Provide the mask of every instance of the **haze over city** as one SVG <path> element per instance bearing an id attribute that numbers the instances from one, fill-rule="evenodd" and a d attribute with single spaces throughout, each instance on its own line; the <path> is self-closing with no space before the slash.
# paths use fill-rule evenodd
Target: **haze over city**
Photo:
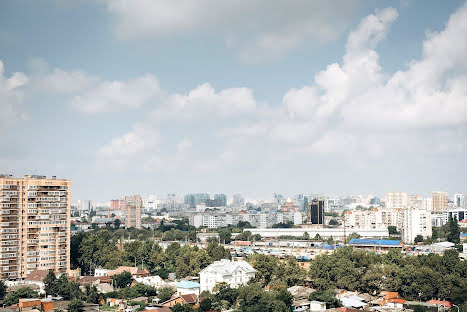
<path id="1" fill-rule="evenodd" d="M 72 180 L 73 199 L 109 200 L 127 194 L 239 193 L 256 198 L 271 198 L 273 193 L 372 194 L 383 196 L 385 192 L 400 191 L 429 195 L 435 190 L 466 194 L 467 52 L 467 10 L 465 1 L 365 1 L 325 2 L 235 1 L 228 4 L 205 0 L 195 5 L 174 1 L 152 3 L 148 1 L 80 1 L 63 3 L 59 1 L 3 1 L 0 5 L 0 166 L 3 173 L 55 175 Z"/>

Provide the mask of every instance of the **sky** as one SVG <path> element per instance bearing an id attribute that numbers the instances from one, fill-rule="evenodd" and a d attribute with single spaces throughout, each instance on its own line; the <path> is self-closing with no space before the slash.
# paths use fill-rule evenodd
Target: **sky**
<path id="1" fill-rule="evenodd" d="M 72 199 L 108 200 L 130 194 L 241 193 L 249 197 L 271 198 L 274 193 L 373 194 L 382 196 L 385 192 L 398 191 L 427 195 L 436 190 L 467 194 L 467 5 L 465 1 L 409 0 L 396 1 L 344 0 L 339 1 L 221 0 L 113 0 L 41 1 L 5 0 L 0 2 L 0 173 L 54 175 L 72 180 Z"/>

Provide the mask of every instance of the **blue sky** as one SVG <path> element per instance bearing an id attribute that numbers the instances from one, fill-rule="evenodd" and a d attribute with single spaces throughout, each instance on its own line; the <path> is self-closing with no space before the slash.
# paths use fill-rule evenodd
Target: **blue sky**
<path id="1" fill-rule="evenodd" d="M 3 69 L 0 79 L 0 167 L 3 172 L 16 174 L 39 173 L 72 179 L 73 197 L 106 200 L 130 193 L 157 194 L 195 192 L 242 193 L 266 198 L 274 193 L 381 194 L 387 191 L 404 191 L 428 195 L 432 190 L 466 193 L 467 53 L 467 9 L 464 1 L 252 1 L 164 1 L 86 0 L 67 3 L 52 1 L 2 1 L 0 5 L 0 59 Z"/>

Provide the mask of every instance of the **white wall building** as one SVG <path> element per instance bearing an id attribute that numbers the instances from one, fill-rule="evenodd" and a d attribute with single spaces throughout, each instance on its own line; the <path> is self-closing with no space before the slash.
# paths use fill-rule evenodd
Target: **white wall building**
<path id="1" fill-rule="evenodd" d="M 408 204 L 408 194 L 404 192 L 390 192 L 385 194 L 385 206 L 388 208 L 407 208 Z"/>
<path id="2" fill-rule="evenodd" d="M 421 209 L 424 209 L 428 211 L 432 211 L 433 209 L 433 202 L 432 198 L 424 198 L 422 202 L 422 206 Z"/>
<path id="3" fill-rule="evenodd" d="M 376 208 L 369 210 L 354 210 L 345 212 L 345 227 L 351 229 L 355 228 L 360 229 L 387 229 L 388 226 L 396 226 L 400 230 L 402 226 L 402 209 L 386 208 Z"/>
<path id="4" fill-rule="evenodd" d="M 421 209 L 414 209 L 408 208 L 403 210 L 402 235 L 402 239 L 405 243 L 412 244 L 414 243 L 414 240 L 417 235 L 421 235 L 425 238 L 432 235 L 432 227 L 431 212 Z"/>
<path id="5" fill-rule="evenodd" d="M 302 213 L 300 212 L 295 212 L 293 217 L 294 219 L 294 225 L 298 225 L 303 223 Z"/>
<path id="6" fill-rule="evenodd" d="M 449 217 L 455 218 L 459 221 L 465 220 L 467 217 L 467 208 L 459 208 L 455 209 L 451 209 L 443 211 L 443 225 L 447 223 L 449 219 Z"/>
<path id="7" fill-rule="evenodd" d="M 150 211 L 156 211 L 157 209 L 158 204 L 157 195 L 149 195 L 149 196 L 144 202 L 144 208 Z"/>
<path id="8" fill-rule="evenodd" d="M 465 205 L 465 199 L 463 194 L 454 194 L 454 205 L 459 208 L 464 207 Z"/>
<path id="9" fill-rule="evenodd" d="M 173 282 L 166 282 L 160 277 L 156 275 L 156 276 L 136 277 L 135 276 L 135 281 L 149 286 L 152 286 L 158 289 L 158 288 L 167 287 L 171 287 L 175 288 L 175 283 Z"/>
<path id="10" fill-rule="evenodd" d="M 259 233 L 262 237 L 269 238 L 273 238 L 281 236 L 292 236 L 299 237 L 303 236 L 305 232 L 312 238 L 319 234 L 320 237 L 325 238 L 333 237 L 335 239 L 340 240 L 352 233 L 356 233 L 360 235 L 361 238 L 384 238 L 389 237 L 388 228 L 380 229 L 366 229 L 322 228 L 284 228 L 286 229 L 278 228 L 270 229 L 247 229 L 254 235 Z"/>
<path id="11" fill-rule="evenodd" d="M 201 291 L 212 291 L 216 284 L 221 283 L 226 283 L 233 288 L 246 284 L 249 280 L 255 276 L 255 270 L 247 261 L 232 261 L 227 259 L 223 259 L 219 261 L 216 261 L 204 269 L 200 273 L 200 279 Z"/>
<path id="12" fill-rule="evenodd" d="M 200 294 L 200 284 L 196 282 L 184 280 L 181 281 L 176 284 L 177 292 L 177 294 L 179 295 L 196 294 L 198 297 Z"/>
<path id="13" fill-rule="evenodd" d="M 94 276 L 99 277 L 106 276 L 110 276 L 110 273 L 108 272 L 114 272 L 114 270 L 105 269 L 101 268 L 96 268 L 94 272 Z"/>

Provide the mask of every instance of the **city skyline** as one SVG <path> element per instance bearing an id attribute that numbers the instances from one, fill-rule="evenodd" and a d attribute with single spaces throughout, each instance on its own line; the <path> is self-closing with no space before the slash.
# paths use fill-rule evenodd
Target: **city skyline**
<path id="1" fill-rule="evenodd" d="M 158 15 L 158 10 L 145 10 L 141 2 L 78 2 L 71 4 L 48 1 L 26 5 L 22 2 L 5 1 L 0 4 L 0 135 L 0 172 L 20 177 L 26 174 L 43 174 L 71 180 L 73 199 L 107 200 L 133 194 L 207 193 L 242 194 L 246 197 L 271 197 L 275 190 L 285 194 L 313 193 L 334 194 L 380 194 L 395 191 L 429 195 L 433 191 L 448 191 L 450 199 L 456 193 L 466 194 L 467 122 L 467 43 L 465 39 L 467 8 L 465 1 L 438 2 L 384 1 L 378 2 L 350 1 L 336 9 L 335 3 L 302 2 L 288 3 L 258 1 L 254 6 L 240 1 L 219 4 L 204 0 L 194 9 L 175 2 L 165 4 L 164 18 Z M 215 5 L 217 17 L 206 16 L 204 8 Z M 283 12 L 279 17 L 265 14 L 267 8 Z M 253 20 L 252 24 L 244 23 L 244 19 Z"/>

